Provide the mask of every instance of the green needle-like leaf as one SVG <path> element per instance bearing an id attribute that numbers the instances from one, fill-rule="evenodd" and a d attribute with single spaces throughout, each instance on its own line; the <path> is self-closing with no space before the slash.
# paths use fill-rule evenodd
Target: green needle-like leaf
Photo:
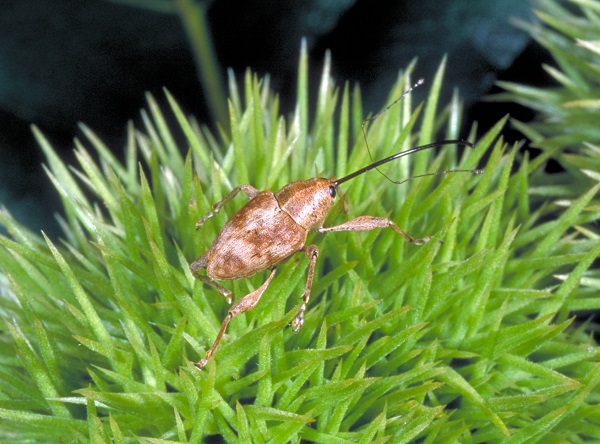
<path id="1" fill-rule="evenodd" d="M 414 105 L 412 96 L 381 110 L 363 110 L 358 85 L 337 87 L 329 54 L 318 85 L 309 82 L 307 42 L 301 45 L 296 105 L 283 116 L 269 82 L 248 70 L 240 87 L 230 71 L 229 128 L 214 134 L 188 117 L 168 91 L 166 110 L 149 94 L 139 130 L 130 124 L 122 163 L 87 126 L 81 128 L 86 139 L 75 141 L 78 166 L 66 166 L 37 127 L 32 129 L 47 158 L 46 170 L 64 205 L 60 219 L 65 235 L 55 240 L 28 230 L 0 208 L 0 222 L 10 234 L 0 237 L 0 442 L 320 442 L 324 443 L 445 442 L 592 442 L 600 439 L 597 409 L 600 349 L 592 338 L 597 329 L 586 310 L 598 310 L 600 279 L 594 266 L 600 250 L 597 232 L 600 167 L 594 92 L 597 88 L 598 21 L 596 0 L 570 0 L 570 9 L 547 0 L 532 33 L 556 55 L 558 67 L 547 70 L 560 85 L 552 91 L 505 83 L 510 98 L 538 110 L 547 121 L 531 124 L 512 122 L 544 150 L 536 159 L 522 154 L 518 143 L 509 149 L 501 138 L 508 116 L 480 136 L 475 124 L 463 134 L 461 99 L 456 91 L 446 105 L 440 101 L 446 58 L 433 79 L 426 79 L 427 100 Z M 188 265 L 208 249 L 222 227 L 246 202 L 240 194 L 196 230 L 195 223 L 236 186 L 247 183 L 261 190 L 275 191 L 293 181 L 316 177 L 341 177 L 395 153 L 445 137 L 469 139 L 475 147 L 448 145 L 402 158 L 341 185 L 337 201 L 323 225 L 329 227 L 363 215 L 387 217 L 412 236 L 431 239 L 423 245 L 412 245 L 391 228 L 360 232 L 310 233 L 308 243 L 318 245 L 319 254 L 303 329 L 296 333 L 288 326 L 299 310 L 310 264 L 302 250 L 277 266 L 275 277 L 256 307 L 232 319 L 215 354 L 202 371 L 194 366 L 212 344 L 230 308 L 223 296 L 193 276 Z M 266 272 L 222 283 L 238 301 L 264 283 Z M 387 103 L 392 104 L 412 83 L 418 67 L 414 61 L 392 86 Z M 418 177 L 401 184 L 390 183 L 381 173 L 396 181 L 452 169 L 484 169 L 483 174 L 459 172 Z M 565 171 L 551 176 L 544 171 L 550 158 L 562 164 Z"/>

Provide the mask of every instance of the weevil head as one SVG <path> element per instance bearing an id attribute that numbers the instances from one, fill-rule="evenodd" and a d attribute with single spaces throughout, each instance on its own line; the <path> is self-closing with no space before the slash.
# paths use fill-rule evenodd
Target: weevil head
<path id="1" fill-rule="evenodd" d="M 317 178 L 307 180 L 292 182 L 278 191 L 275 195 L 280 207 L 290 215 L 295 222 L 308 230 L 313 230 L 321 227 L 329 211 L 333 205 L 337 194 L 337 188 L 333 179 Z"/>

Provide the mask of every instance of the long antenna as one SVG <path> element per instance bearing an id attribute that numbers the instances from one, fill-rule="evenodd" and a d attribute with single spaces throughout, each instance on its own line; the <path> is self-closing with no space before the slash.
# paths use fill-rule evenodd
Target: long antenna
<path id="1" fill-rule="evenodd" d="M 337 186 L 354 178 L 359 175 L 376 168 L 381 165 L 396 159 L 402 157 L 421 151 L 437 147 L 454 144 L 473 147 L 472 143 L 465 140 L 445 140 L 417 147 L 401 152 L 395 154 L 366 166 L 342 178 L 338 179 L 333 182 L 334 186 Z M 467 172 L 475 174 L 481 174 L 485 171 L 481 169 L 474 169 L 472 170 L 452 170 L 442 171 L 415 176 L 399 181 L 393 181 L 391 182 L 399 184 L 416 177 L 420 177 L 441 174 L 459 172 Z"/>
<path id="2" fill-rule="evenodd" d="M 430 149 L 437 147 L 454 144 L 473 147 L 473 143 L 461 139 L 456 140 L 446 140 L 432 143 L 407 150 L 393 155 L 378 161 L 374 161 L 373 163 L 354 172 L 332 183 L 337 186 L 351 179 L 372 169 L 377 169 L 379 173 L 391 182 L 397 184 L 403 183 L 414 178 L 444 174 L 448 173 L 465 172 L 476 174 L 481 174 L 485 171 L 481 169 L 463 170 L 464 169 L 447 170 L 413 176 L 400 181 L 394 181 L 376 167 L 401 157 L 415 153 L 419 151 Z M 424 79 L 419 79 L 413 86 L 406 90 L 403 94 L 382 110 L 370 117 L 364 119 L 361 126 L 362 131 L 369 157 L 373 160 L 366 136 L 365 125 L 367 122 L 375 119 L 380 115 L 388 111 L 393 106 L 416 88 L 424 83 Z"/>
<path id="3" fill-rule="evenodd" d="M 366 147 L 370 158 L 373 163 L 374 161 L 367 139 L 365 128 L 365 124 L 370 121 L 375 120 L 377 117 L 386 112 L 392 107 L 415 89 L 422 85 L 424 83 L 424 79 L 420 78 L 414 85 L 403 92 L 401 96 L 396 99 L 391 103 L 383 109 L 376 113 L 372 116 L 366 118 L 362 121 L 361 128 L 365 142 Z M 377 169 L 379 173 L 391 182 L 396 183 L 391 179 L 384 173 L 381 170 Z"/>

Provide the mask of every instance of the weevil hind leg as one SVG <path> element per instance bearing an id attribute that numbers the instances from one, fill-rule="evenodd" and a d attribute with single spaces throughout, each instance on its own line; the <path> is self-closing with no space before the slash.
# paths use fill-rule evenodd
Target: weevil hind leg
<path id="1" fill-rule="evenodd" d="M 385 228 L 389 227 L 404 237 L 408 241 L 417 245 L 421 245 L 427 243 L 431 238 L 428 236 L 422 239 L 417 239 L 411 236 L 400 228 L 396 223 L 386 218 L 371 216 L 361 216 L 341 224 L 330 227 L 322 227 L 316 230 L 320 233 L 343 231 L 351 231 L 355 232 L 368 231 L 378 228 Z"/>
<path id="2" fill-rule="evenodd" d="M 256 196 L 260 191 L 250 185 L 246 184 L 235 187 L 225 198 L 218 202 L 213 205 L 213 210 L 211 211 L 202 218 L 196 222 L 195 227 L 198 230 L 203 223 L 210 218 L 217 214 L 224 205 L 235 197 L 240 191 L 244 193 L 250 199 Z"/>
<path id="3" fill-rule="evenodd" d="M 206 252 L 193 262 L 190 265 L 190 270 L 192 274 L 195 278 L 208 285 L 216 289 L 222 296 L 226 298 L 227 301 L 230 305 L 232 302 L 232 292 L 228 289 L 222 286 L 209 277 L 201 274 L 200 275 L 199 271 L 206 268 L 207 264 Z"/>
<path id="4" fill-rule="evenodd" d="M 303 302 L 299 312 L 292 321 L 291 325 L 294 332 L 298 332 L 302 327 L 304 323 L 304 316 L 310 297 L 314 275 L 315 266 L 319 253 L 318 247 L 315 245 L 308 245 L 303 248 L 304 253 L 310 262 L 305 290 L 302 298 Z"/>
<path id="5" fill-rule="evenodd" d="M 255 307 L 275 275 L 275 268 L 273 268 L 267 280 L 256 290 L 245 296 L 233 305 L 229 310 L 227 315 L 224 319 L 216 338 L 211 348 L 207 351 L 206 356 L 194 365 L 199 369 L 201 369 L 206 365 L 208 361 L 214 354 L 231 319 Z"/>

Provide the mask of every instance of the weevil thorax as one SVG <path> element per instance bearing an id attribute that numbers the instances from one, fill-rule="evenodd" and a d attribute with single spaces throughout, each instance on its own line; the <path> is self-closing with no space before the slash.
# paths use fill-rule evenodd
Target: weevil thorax
<path id="1" fill-rule="evenodd" d="M 292 182 L 275 193 L 275 197 L 279 204 L 280 208 L 290 215 L 295 222 L 307 230 L 312 230 L 321 227 L 329 211 L 334 203 L 337 190 L 333 179 L 314 178 L 312 179 Z"/>

